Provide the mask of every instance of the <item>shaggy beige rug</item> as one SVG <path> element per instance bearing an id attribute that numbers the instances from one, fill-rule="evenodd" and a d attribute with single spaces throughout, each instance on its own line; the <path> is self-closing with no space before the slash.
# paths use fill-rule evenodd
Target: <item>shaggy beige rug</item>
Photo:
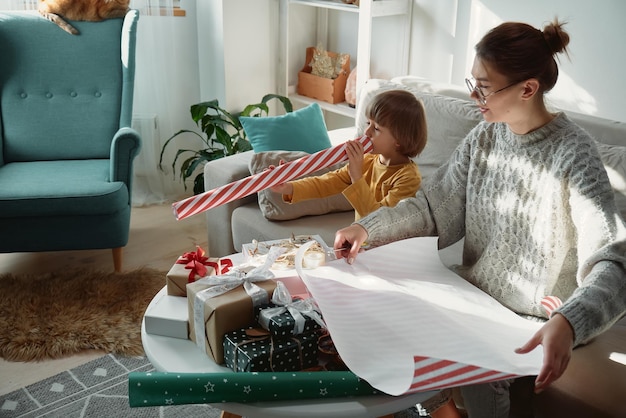
<path id="1" fill-rule="evenodd" d="M 165 284 L 165 272 L 144 268 L 124 273 L 100 272 L 76 270 L 38 275 L 6 274 L 0 275 L 0 356 L 10 361 L 35 361 L 65 357 L 87 349 L 99 349 L 105 352 L 131 356 L 143 354 L 141 339 L 141 324 L 144 311 L 152 298 Z"/>

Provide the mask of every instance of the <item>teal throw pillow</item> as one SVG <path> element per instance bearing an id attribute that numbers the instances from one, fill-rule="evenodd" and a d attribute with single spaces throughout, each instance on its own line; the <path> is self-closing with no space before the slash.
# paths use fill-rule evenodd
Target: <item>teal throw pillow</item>
<path id="1" fill-rule="evenodd" d="M 254 152 L 277 151 L 281 150 L 288 151 L 303 151 L 311 154 L 330 147 L 331 145 L 321 108 L 318 103 L 313 103 L 308 106 L 280 116 L 268 117 L 241 117 L 240 119 Z"/>

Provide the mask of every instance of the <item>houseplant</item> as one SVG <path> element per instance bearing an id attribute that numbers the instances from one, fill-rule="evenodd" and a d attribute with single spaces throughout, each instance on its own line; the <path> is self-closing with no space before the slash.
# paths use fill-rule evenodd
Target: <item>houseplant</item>
<path id="1" fill-rule="evenodd" d="M 204 166 L 206 162 L 252 149 L 239 118 L 240 116 L 257 117 L 268 116 L 269 112 L 268 102 L 275 98 L 282 103 L 283 109 L 288 113 L 293 111 L 292 103 L 287 97 L 275 94 L 266 94 L 259 103 L 247 105 L 239 114 L 233 114 L 222 108 L 217 99 L 192 105 L 190 109 L 191 117 L 200 129 L 200 133 L 192 130 L 182 129 L 166 140 L 162 147 L 159 162 L 159 168 L 164 172 L 163 163 L 165 150 L 175 138 L 184 133 L 189 133 L 198 137 L 202 146 L 198 149 L 191 149 L 181 148 L 177 150 L 171 165 L 174 175 L 176 175 L 176 166 L 179 158 L 185 158 L 180 165 L 179 174 L 186 191 L 187 187 L 186 180 L 196 174 L 193 181 L 193 193 L 198 194 L 204 192 L 204 181 L 202 169 L 197 173 L 198 169 Z"/>

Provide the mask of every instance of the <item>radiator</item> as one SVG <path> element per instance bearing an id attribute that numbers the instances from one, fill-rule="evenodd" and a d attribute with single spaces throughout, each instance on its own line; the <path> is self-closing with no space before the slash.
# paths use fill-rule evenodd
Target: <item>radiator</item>
<path id="1" fill-rule="evenodd" d="M 133 115 L 132 124 L 132 128 L 138 132 L 142 140 L 142 146 L 140 152 L 134 161 L 134 173 L 136 177 L 145 177 L 159 175 L 164 175 L 158 169 L 158 162 L 161 150 L 159 132 L 157 120 L 157 116 L 153 114 L 137 115 Z"/>

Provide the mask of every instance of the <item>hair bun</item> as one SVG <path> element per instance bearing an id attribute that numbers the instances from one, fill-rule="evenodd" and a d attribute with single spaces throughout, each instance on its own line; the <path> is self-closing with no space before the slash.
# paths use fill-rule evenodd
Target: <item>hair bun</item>
<path id="1" fill-rule="evenodd" d="M 569 35 L 563 28 L 566 22 L 560 22 L 555 18 L 552 22 L 544 26 L 542 34 L 545 41 L 552 54 L 554 54 L 563 52 L 567 53 L 567 47 L 569 43 L 570 39 Z"/>

